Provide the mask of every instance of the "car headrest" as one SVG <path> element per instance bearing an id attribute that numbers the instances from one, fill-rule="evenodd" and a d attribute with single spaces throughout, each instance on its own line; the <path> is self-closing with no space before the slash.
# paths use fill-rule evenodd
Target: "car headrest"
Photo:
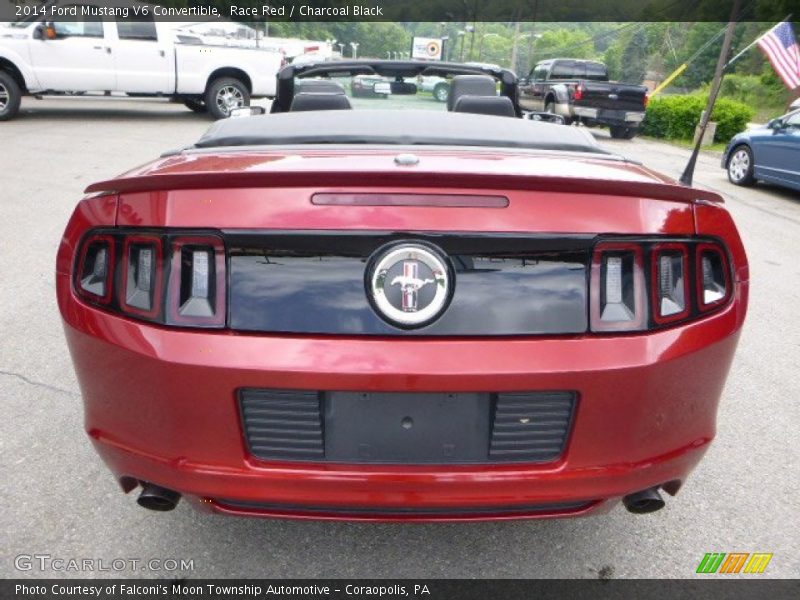
<path id="1" fill-rule="evenodd" d="M 452 81 L 447 106 L 448 111 L 453 111 L 456 102 L 459 97 L 464 95 L 481 96 L 496 96 L 496 82 L 492 77 L 481 75 L 460 75 L 453 77 Z"/>
<path id="2" fill-rule="evenodd" d="M 306 111 L 333 110 L 352 109 L 351 105 L 347 95 L 335 93 L 302 92 L 294 96 L 290 109 L 291 112 Z"/>
<path id="3" fill-rule="evenodd" d="M 300 79 L 295 81 L 294 86 L 294 95 L 301 93 L 319 93 L 346 94 L 345 90 L 341 83 L 334 81 L 322 79 L 308 79 L 304 80 Z"/>
<path id="4" fill-rule="evenodd" d="M 497 116 L 516 117 L 513 103 L 510 98 L 503 96 L 485 96 L 461 95 L 457 100 L 452 112 L 470 113 Z"/>

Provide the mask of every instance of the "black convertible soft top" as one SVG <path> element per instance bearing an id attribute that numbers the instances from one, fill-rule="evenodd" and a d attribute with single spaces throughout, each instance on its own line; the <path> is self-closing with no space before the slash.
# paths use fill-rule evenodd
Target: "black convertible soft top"
<path id="1" fill-rule="evenodd" d="M 376 145 L 429 146 L 460 146 L 583 152 L 607 154 L 587 131 L 579 128 L 515 118 L 423 110 L 340 110 L 279 113 L 248 117 L 231 118 L 218 121 L 195 143 L 195 148 L 208 148 L 242 146 L 283 146 L 328 144 L 335 145 L 362 144 Z"/>

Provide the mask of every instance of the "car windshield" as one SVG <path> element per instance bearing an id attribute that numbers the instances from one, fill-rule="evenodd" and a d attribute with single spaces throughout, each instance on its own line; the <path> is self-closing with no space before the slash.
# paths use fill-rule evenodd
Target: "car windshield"
<path id="1" fill-rule="evenodd" d="M 361 61 L 335 61 L 307 64 L 291 65 L 279 74 L 279 88 L 272 112 L 287 112 L 293 110 L 292 102 L 298 93 L 327 94 L 344 94 L 347 98 L 349 107 L 355 109 L 426 110 L 447 111 L 453 77 L 461 75 L 482 76 L 489 83 L 481 95 L 506 95 L 516 101 L 516 78 L 514 74 L 495 65 L 474 63 L 438 63 L 419 61 L 397 61 L 365 60 Z"/>
<path id="2" fill-rule="evenodd" d="M 397 78 L 384 77 L 377 75 L 334 75 L 326 80 L 340 84 L 348 98 L 353 109 L 422 110 L 431 110 L 446 111 L 451 78 L 437 75 L 423 75 L 399 78 L 399 83 L 412 84 L 415 88 L 414 93 L 398 93 L 392 90 L 392 83 L 398 83 Z M 406 87 L 409 92 L 412 88 Z"/>

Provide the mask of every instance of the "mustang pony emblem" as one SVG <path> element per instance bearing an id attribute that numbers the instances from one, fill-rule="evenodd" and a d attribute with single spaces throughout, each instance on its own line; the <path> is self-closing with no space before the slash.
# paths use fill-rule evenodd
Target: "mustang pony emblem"
<path id="1" fill-rule="evenodd" d="M 418 292 L 421 288 L 430 283 L 435 283 L 433 278 L 419 279 L 418 275 L 419 267 L 418 263 L 414 261 L 405 261 L 403 264 L 403 275 L 399 275 L 393 278 L 390 284 L 391 286 L 400 285 L 402 292 L 402 309 L 407 312 L 413 312 L 417 310 L 418 302 Z"/>
<path id="2" fill-rule="evenodd" d="M 389 244 L 376 250 L 371 259 L 365 272 L 367 296 L 378 315 L 392 325 L 405 328 L 422 327 L 435 321 L 448 306 L 454 287 L 454 274 L 448 264 L 446 254 L 434 246 L 420 243 L 406 242 Z"/>

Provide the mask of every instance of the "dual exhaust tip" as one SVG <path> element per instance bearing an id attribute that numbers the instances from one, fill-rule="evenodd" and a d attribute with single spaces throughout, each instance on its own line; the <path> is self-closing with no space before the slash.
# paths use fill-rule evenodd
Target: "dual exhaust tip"
<path id="1" fill-rule="evenodd" d="M 171 511 L 176 507 L 181 497 L 179 493 L 147 482 L 141 482 L 142 490 L 136 502 L 144 508 L 161 512 Z M 644 514 L 658 511 L 664 507 L 665 503 L 659 492 L 657 486 L 623 497 L 623 504 L 628 511 L 635 514 Z"/>

